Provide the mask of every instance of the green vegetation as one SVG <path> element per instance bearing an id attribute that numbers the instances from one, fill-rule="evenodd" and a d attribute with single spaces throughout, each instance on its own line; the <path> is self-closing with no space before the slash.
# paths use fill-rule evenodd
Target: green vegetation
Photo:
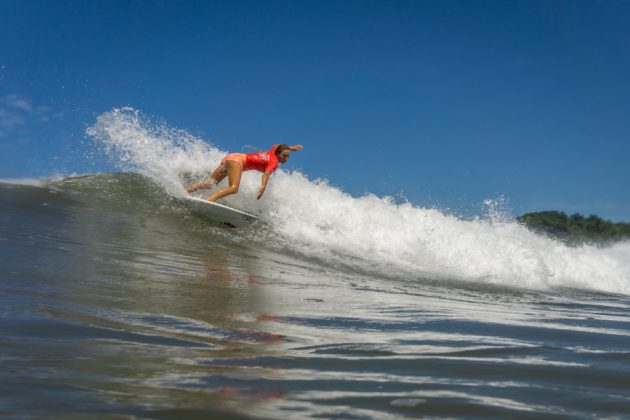
<path id="1" fill-rule="evenodd" d="M 630 240 L 630 223 L 614 223 L 604 220 L 597 216 L 593 215 L 586 217 L 577 213 L 569 216 L 563 212 L 555 211 L 545 211 L 541 212 L 528 213 L 518 217 L 517 220 L 531 229 L 541 233 L 547 234 L 570 244 L 595 243 L 605 243 L 626 240 Z"/>

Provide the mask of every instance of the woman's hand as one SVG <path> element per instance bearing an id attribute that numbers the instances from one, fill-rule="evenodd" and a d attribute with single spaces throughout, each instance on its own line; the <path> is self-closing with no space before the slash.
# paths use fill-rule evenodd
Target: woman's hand
<path id="1" fill-rule="evenodd" d="M 257 195 L 257 199 L 260 199 L 264 193 L 266 188 L 265 187 L 261 187 L 258 192 Z"/>
<path id="2" fill-rule="evenodd" d="M 292 151 L 298 151 L 303 149 L 303 146 L 301 145 L 293 145 L 295 146 L 291 146 L 288 148 Z"/>

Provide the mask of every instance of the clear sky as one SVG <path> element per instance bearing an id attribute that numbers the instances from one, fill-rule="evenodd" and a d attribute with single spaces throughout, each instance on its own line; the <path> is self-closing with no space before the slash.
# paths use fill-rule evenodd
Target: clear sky
<path id="1" fill-rule="evenodd" d="M 478 210 L 483 200 L 505 196 L 514 214 L 547 209 L 596 214 L 608 219 L 630 221 L 630 1 L 490 1 L 146 1 L 33 1 L 1 0 L 0 5 L 0 178 L 18 178 L 113 169 L 88 158 L 95 149 L 83 133 L 99 113 L 127 105 L 192 133 L 225 150 L 240 151 L 243 144 L 265 147 L 276 142 L 301 143 L 306 147 L 291 163 L 311 178 L 325 178 L 352 195 L 371 193 L 404 197 L 414 204 L 440 207 L 464 214 Z"/>

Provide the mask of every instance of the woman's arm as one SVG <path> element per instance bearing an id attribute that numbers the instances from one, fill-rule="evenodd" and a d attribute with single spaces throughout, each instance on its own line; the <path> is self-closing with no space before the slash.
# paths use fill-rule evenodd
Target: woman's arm
<path id="1" fill-rule="evenodd" d="M 296 145 L 292 146 L 288 146 L 289 150 L 294 151 L 298 151 L 303 149 L 303 146 L 301 145 Z M 277 148 L 280 144 L 275 144 L 274 143 L 273 148 Z"/>
<path id="2" fill-rule="evenodd" d="M 262 185 L 257 194 L 257 199 L 260 199 L 264 193 L 269 179 L 270 177 L 271 171 L 267 170 L 268 171 L 265 171 L 262 177 Z"/>

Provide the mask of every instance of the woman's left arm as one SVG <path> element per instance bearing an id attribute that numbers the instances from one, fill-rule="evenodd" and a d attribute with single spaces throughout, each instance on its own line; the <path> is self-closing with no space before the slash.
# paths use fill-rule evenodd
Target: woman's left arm
<path id="1" fill-rule="evenodd" d="M 269 179 L 272 171 L 266 170 L 263 175 L 262 178 L 262 185 L 257 194 L 257 199 L 260 199 L 264 193 Z"/>
<path id="2" fill-rule="evenodd" d="M 296 145 L 292 146 L 289 146 L 289 149 L 292 151 L 298 151 L 303 149 L 303 146 L 301 145 Z"/>

